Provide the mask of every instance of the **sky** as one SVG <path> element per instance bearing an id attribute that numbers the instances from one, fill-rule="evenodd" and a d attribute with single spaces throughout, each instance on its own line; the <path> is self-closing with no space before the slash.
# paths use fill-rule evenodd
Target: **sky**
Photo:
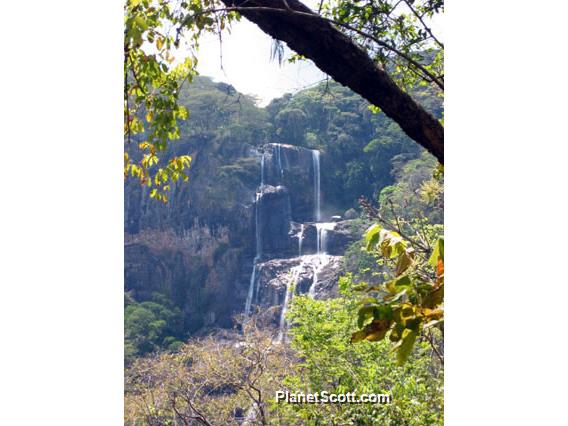
<path id="1" fill-rule="evenodd" d="M 302 61 L 292 64 L 285 61 L 281 66 L 277 60 L 270 61 L 272 43 L 272 39 L 254 24 L 244 19 L 233 25 L 231 34 L 225 31 L 223 35 L 222 50 L 217 35 L 208 35 L 202 38 L 198 54 L 198 70 L 200 74 L 212 77 L 216 81 L 222 81 L 233 85 L 239 92 L 257 97 L 261 106 L 267 105 L 271 100 L 289 92 L 294 92 L 313 85 L 325 79 L 326 75 L 322 72 L 310 61 Z M 430 24 L 436 34 L 443 37 L 442 24 L 442 15 L 438 15 Z M 313 8 L 317 7 L 318 1 L 307 0 L 303 3 Z M 291 50 L 287 49 L 285 58 L 289 56 Z M 220 56 L 222 51 L 222 68 Z"/>
<path id="2" fill-rule="evenodd" d="M 325 79 L 327 75 L 322 72 L 310 61 L 302 61 L 292 64 L 284 60 L 281 66 L 276 59 L 271 62 L 272 39 L 255 25 L 245 18 L 233 25 L 231 34 L 225 32 L 223 36 L 222 51 L 223 59 L 221 67 L 219 39 L 216 35 L 210 35 L 203 38 L 200 42 L 200 48 L 198 54 L 199 63 L 197 68 L 200 73 L 211 77 L 216 81 L 221 81 L 231 84 L 241 93 L 253 95 L 259 99 L 259 106 L 265 106 L 273 99 L 281 96 L 286 93 L 297 91 L 315 84 Z M 304 4 L 312 8 L 317 8 L 320 0 L 303 0 Z M 285 59 L 290 55 L 291 51 L 286 48 Z"/>
<path id="3" fill-rule="evenodd" d="M 271 60 L 272 39 L 262 31 L 254 24 L 246 20 L 234 24 L 231 34 L 224 33 L 221 49 L 217 35 L 208 35 L 201 40 L 198 55 L 198 70 L 200 74 L 212 77 L 216 81 L 224 81 L 234 86 L 239 92 L 256 96 L 259 100 L 259 105 L 264 106 L 269 103 L 271 99 L 279 97 L 288 92 L 294 92 L 323 80 L 326 76 L 310 61 L 302 61 L 292 64 L 285 61 L 280 65 L 277 60 Z M 220 56 L 222 51 L 222 69 Z M 291 52 L 286 48 L 286 54 Z"/>

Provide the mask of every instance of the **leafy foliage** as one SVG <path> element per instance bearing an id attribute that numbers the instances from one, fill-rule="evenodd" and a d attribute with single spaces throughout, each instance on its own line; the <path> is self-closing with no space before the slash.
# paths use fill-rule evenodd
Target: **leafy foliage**
<path id="1" fill-rule="evenodd" d="M 125 424 L 134 426 L 142 424 L 157 425 L 187 424 L 224 425 L 241 425 L 246 418 L 253 424 L 286 424 L 277 421 L 278 417 L 271 415 L 266 408 L 266 402 L 273 397 L 288 372 L 294 358 L 287 348 L 273 345 L 271 335 L 255 327 L 252 323 L 248 323 L 244 337 L 237 343 L 232 338 L 210 337 L 191 340 L 174 353 L 165 353 L 136 360 L 126 371 L 125 384 Z"/>
<path id="2" fill-rule="evenodd" d="M 247 419 L 250 424 L 283 426 L 307 424 L 376 425 L 407 425 L 414 426 L 441 425 L 443 421 L 443 369 L 430 355 L 428 345 L 422 341 L 413 349 L 415 358 L 399 368 L 389 355 L 390 348 L 387 342 L 353 344 L 349 342 L 350 331 L 354 325 L 353 313 L 357 306 L 353 292 L 345 287 L 340 298 L 320 302 L 304 296 L 294 298 L 289 313 L 293 325 L 291 346 L 274 343 L 274 335 L 257 327 L 255 318 L 244 324 L 244 335 L 227 334 L 191 340 L 173 353 L 162 353 L 138 359 L 127 368 L 125 382 L 125 425 L 147 424 L 166 425 L 177 421 L 185 424 L 238 425 Z M 391 395 L 392 403 L 387 405 L 367 404 L 289 404 L 275 403 L 276 390 L 298 392 L 327 391 L 331 393 L 385 393 Z"/>
<path id="3" fill-rule="evenodd" d="M 409 89 L 417 85 L 431 85 L 438 90 L 443 90 L 443 59 L 444 45 L 432 30 L 431 19 L 444 10 L 444 0 L 365 0 L 359 1 L 331 0 L 322 3 L 322 15 L 331 19 L 343 28 L 355 40 L 366 49 L 367 53 L 388 70 L 401 87 Z"/>
<path id="4" fill-rule="evenodd" d="M 443 372 L 438 362 L 430 356 L 428 343 L 420 342 L 413 349 L 415 357 L 402 367 L 398 367 L 390 355 L 391 348 L 388 342 L 373 343 L 366 341 L 356 344 L 350 343 L 351 331 L 356 325 L 357 296 L 348 285 L 341 285 L 341 297 L 330 300 L 316 300 L 303 296 L 294 298 L 288 316 L 293 325 L 289 332 L 293 337 L 291 345 L 296 351 L 300 361 L 294 370 L 296 374 L 288 377 L 285 383 L 287 388 L 308 392 L 325 391 L 332 393 L 342 393 L 356 390 L 357 393 L 386 393 L 392 395 L 392 403 L 387 405 L 362 404 L 328 405 L 289 405 L 277 408 L 285 412 L 299 424 L 386 425 L 427 425 L 442 424 L 443 406 Z"/>
<path id="5" fill-rule="evenodd" d="M 358 312 L 358 326 L 360 330 L 352 334 L 352 343 L 364 340 L 375 341 L 383 340 L 388 333 L 391 341 L 396 343 L 394 347 L 399 364 L 404 363 L 408 357 L 418 335 L 424 330 L 441 323 L 443 316 L 444 273 L 443 238 L 441 237 L 436 240 L 433 252 L 427 262 L 422 262 L 412 246 L 397 233 L 375 224 L 369 228 L 365 235 L 367 251 L 376 253 L 384 259 L 392 271 L 392 278 L 379 285 L 363 288 L 370 295 L 360 302 L 361 306 Z M 434 274 L 430 273 L 429 267 L 434 268 Z"/>
<path id="6" fill-rule="evenodd" d="M 125 7 L 124 69 L 124 132 L 127 143 L 133 143 L 132 136 L 141 135 L 135 142 L 143 155 L 135 162 L 127 151 L 124 155 L 124 177 L 136 177 L 142 184 L 152 188 L 149 195 L 164 202 L 168 201 L 168 193 L 172 182 L 188 180 L 187 170 L 191 163 L 191 156 L 182 155 L 171 158 L 161 166 L 159 154 L 166 150 L 169 142 L 180 138 L 180 122 L 188 118 L 188 111 L 178 100 L 184 82 L 192 80 L 196 73 L 198 43 L 201 33 L 219 31 L 237 16 L 233 13 L 222 13 L 209 16 L 204 12 L 216 2 L 192 0 L 177 5 L 166 0 L 155 2 L 148 0 L 127 0 Z M 184 60 L 175 60 L 182 39 Z"/>
<path id="7" fill-rule="evenodd" d="M 125 361 L 129 363 L 138 357 L 159 349 L 176 349 L 181 343 L 180 339 L 184 338 L 182 314 L 178 307 L 173 306 L 165 296 L 155 293 L 152 300 L 139 303 L 131 299 L 127 300 L 124 313 Z"/>
<path id="8" fill-rule="evenodd" d="M 379 198 L 379 210 L 362 198 L 361 203 L 369 219 L 377 221 L 365 232 L 363 251 L 375 258 L 374 272 L 362 278 L 349 274 L 342 278 L 342 285 L 354 287 L 366 294 L 361 298 L 358 313 L 358 330 L 352 334 L 352 342 L 384 340 L 387 336 L 392 341 L 400 364 L 406 361 L 417 338 L 423 334 L 443 363 L 443 357 L 439 335 L 443 335 L 444 251 L 443 225 L 435 222 L 442 218 L 441 207 L 438 202 L 443 198 L 442 176 L 426 156 L 395 167 L 411 172 L 398 174 L 398 180 L 395 185 L 383 189 Z M 437 328 L 442 334 L 431 330 Z M 371 274 L 372 280 L 366 279 Z"/>
<path id="9" fill-rule="evenodd" d="M 422 153 L 421 157 L 401 162 L 399 158 L 393 158 L 393 172 L 396 182 L 382 189 L 378 198 L 379 210 L 384 217 L 395 220 L 395 216 L 400 216 L 404 220 L 421 219 L 428 218 L 429 223 L 443 223 L 443 171 L 433 158 L 426 153 Z"/>
<path id="10" fill-rule="evenodd" d="M 357 198 L 362 195 L 375 198 L 382 188 L 394 184 L 395 178 L 391 173 L 393 159 L 405 161 L 419 157 L 421 152 L 420 148 L 402 132 L 398 125 L 391 120 L 383 113 L 373 113 L 368 102 L 341 85 L 329 82 L 275 100 L 266 108 L 273 126 L 270 138 L 274 141 L 317 149 L 322 152 L 322 165 L 327 171 L 322 178 L 322 189 L 325 195 L 326 203 L 336 207 L 340 212 L 356 205 Z M 414 89 L 413 94 L 435 115 L 441 117 L 442 105 L 431 89 L 426 87 Z"/>
<path id="11" fill-rule="evenodd" d="M 151 188 L 150 196 L 166 202 L 173 182 L 188 180 L 187 170 L 192 162 L 189 155 L 175 156 L 162 165 L 160 157 L 169 142 L 180 138 L 180 122 L 187 118 L 188 112 L 178 98 L 185 81 L 191 81 L 196 74 L 197 54 L 200 36 L 204 33 L 217 33 L 221 41 L 223 31 L 230 31 L 231 23 L 240 19 L 239 7 L 216 0 L 185 0 L 180 2 L 140 0 L 127 0 L 125 7 L 124 74 L 124 133 L 129 144 L 133 136 L 140 135 L 135 142 L 142 155 L 133 157 L 127 151 L 124 156 L 124 177 L 135 177 L 143 184 Z M 356 41 L 377 62 L 390 73 L 402 88 L 412 93 L 420 103 L 425 99 L 416 91 L 417 87 L 440 95 L 443 88 L 443 45 L 433 33 L 429 23 L 435 15 L 443 11 L 444 0 L 419 0 L 413 1 L 375 0 L 357 1 L 329 0 L 321 3 L 314 19 L 329 20 Z M 355 118 L 356 111 L 345 111 L 340 107 L 340 114 L 334 114 L 335 129 L 345 129 L 340 133 L 328 135 L 336 142 L 336 147 L 348 153 L 354 139 L 364 140 L 366 154 L 377 159 L 390 158 L 395 151 L 406 151 L 390 133 L 400 133 L 397 127 L 383 134 L 360 138 Z M 304 126 L 312 112 L 307 101 L 305 107 L 287 105 L 275 113 L 277 127 L 274 134 L 290 143 L 300 144 L 304 140 L 312 147 L 322 145 L 320 134 L 324 129 L 304 131 Z M 377 181 L 377 174 L 386 168 L 377 163 L 373 171 L 363 160 L 346 163 L 346 169 L 338 173 L 349 177 L 345 189 L 359 191 Z M 320 111 L 323 118 L 338 111 L 333 105 Z M 364 105 L 368 112 L 378 113 L 377 107 Z M 387 183 L 384 175 L 380 181 L 384 187 Z M 335 196 L 344 203 L 338 190 Z"/>

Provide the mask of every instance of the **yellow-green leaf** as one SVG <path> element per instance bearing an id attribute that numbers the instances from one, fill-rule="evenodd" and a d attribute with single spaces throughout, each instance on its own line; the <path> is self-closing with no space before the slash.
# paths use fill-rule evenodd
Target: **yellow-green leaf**
<path id="1" fill-rule="evenodd" d="M 396 347 L 397 351 L 397 361 L 398 365 L 403 365 L 408 358 L 413 348 L 417 335 L 416 331 L 407 329 L 404 329 L 401 340 L 399 342 Z"/>

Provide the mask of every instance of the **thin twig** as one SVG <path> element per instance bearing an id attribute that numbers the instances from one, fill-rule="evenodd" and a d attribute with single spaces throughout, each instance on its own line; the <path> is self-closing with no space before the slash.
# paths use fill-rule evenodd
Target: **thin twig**
<path id="1" fill-rule="evenodd" d="M 411 244 L 425 253 L 429 254 L 431 250 L 420 242 L 417 241 L 405 233 L 402 229 L 398 229 L 393 226 L 390 222 L 383 218 L 379 211 L 371 205 L 369 201 L 362 195 L 359 199 L 359 203 L 363 209 L 365 213 L 369 218 L 378 220 L 381 223 L 388 229 L 392 231 L 398 232 L 402 237 L 411 243 Z"/>
<path id="2" fill-rule="evenodd" d="M 425 23 L 423 20 L 421 15 L 419 15 L 412 5 L 412 3 L 407 0 L 404 0 L 405 3 L 413 13 L 419 20 L 423 26 L 424 28 L 432 38 L 438 45 L 440 47 L 444 50 L 444 44 L 435 37 L 431 30 Z"/>
<path id="3" fill-rule="evenodd" d="M 429 342 L 431 346 L 438 358 L 441 363 L 442 366 L 444 366 L 444 357 L 439 351 L 433 339 L 431 332 L 427 332 L 429 333 L 425 333 L 425 335 Z"/>

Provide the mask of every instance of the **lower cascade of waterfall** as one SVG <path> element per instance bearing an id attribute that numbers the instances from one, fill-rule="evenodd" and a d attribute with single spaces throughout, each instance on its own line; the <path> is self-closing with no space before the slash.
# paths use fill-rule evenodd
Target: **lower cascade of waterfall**
<path id="1" fill-rule="evenodd" d="M 316 286 L 318 282 L 318 275 L 329 262 L 330 257 L 327 253 L 327 235 L 329 230 L 333 230 L 336 226 L 336 222 L 329 222 L 325 223 L 316 223 L 317 234 L 316 239 L 317 249 L 316 258 L 314 263 L 313 276 L 313 280 L 308 293 L 313 299 L 316 294 Z"/>
<path id="2" fill-rule="evenodd" d="M 247 318 L 250 316 L 252 306 L 253 298 L 258 305 L 259 293 L 259 281 L 258 277 L 262 269 L 262 266 L 258 264 L 259 259 L 257 256 L 254 261 L 252 274 L 251 275 L 247 297 L 245 305 L 245 309 L 244 313 Z"/>
<path id="3" fill-rule="evenodd" d="M 286 313 L 287 313 L 290 301 L 294 294 L 299 274 L 303 269 L 303 263 L 291 269 L 290 279 L 287 283 L 286 288 L 284 301 L 281 312 L 279 326 L 279 332 L 278 336 L 277 341 L 281 342 L 287 332 L 288 324 L 286 318 Z"/>
<path id="4" fill-rule="evenodd" d="M 244 311 L 245 317 L 249 317 L 251 310 L 252 301 L 254 296 L 255 284 L 257 280 L 257 264 L 260 259 L 262 252 L 262 239 L 261 230 L 259 222 L 262 197 L 262 182 L 264 175 L 264 161 L 261 161 L 261 185 L 255 197 L 255 242 L 256 254 L 253 263 L 253 268 L 250 280 L 249 287 L 245 304 L 245 309 Z"/>

